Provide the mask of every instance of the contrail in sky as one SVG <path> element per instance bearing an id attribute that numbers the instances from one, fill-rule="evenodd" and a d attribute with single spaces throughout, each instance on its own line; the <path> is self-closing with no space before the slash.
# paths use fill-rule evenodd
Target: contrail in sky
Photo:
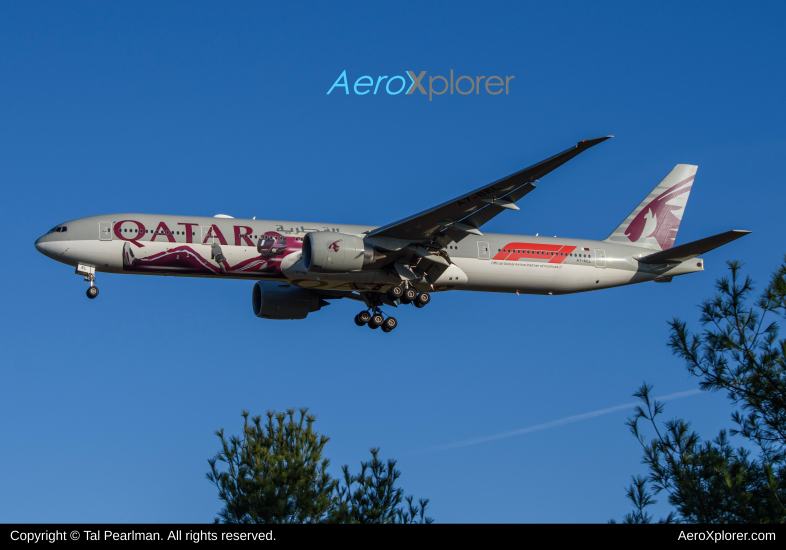
<path id="1" fill-rule="evenodd" d="M 424 454 L 470 446 L 510 437 L 548 429 L 588 419 L 622 410 L 630 409 L 642 403 L 638 401 L 619 405 L 608 408 L 572 416 L 549 422 L 515 430 L 487 436 L 450 443 L 413 452 L 412 454 Z M 654 400 L 661 401 L 666 401 L 686 397 L 700 393 L 701 389 L 696 389 L 655 397 Z"/>

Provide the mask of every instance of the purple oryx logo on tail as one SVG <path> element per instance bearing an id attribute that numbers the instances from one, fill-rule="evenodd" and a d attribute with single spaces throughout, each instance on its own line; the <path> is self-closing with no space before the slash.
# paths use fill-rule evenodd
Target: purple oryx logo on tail
<path id="1" fill-rule="evenodd" d="M 671 248 L 681 221 L 682 215 L 685 205 L 684 200 L 677 199 L 682 195 L 690 192 L 695 175 L 691 176 L 671 187 L 649 203 L 638 213 L 625 230 L 625 234 L 631 242 L 637 242 L 641 239 L 654 238 L 663 250 Z"/>
<path id="2" fill-rule="evenodd" d="M 327 248 L 330 249 L 331 249 L 336 252 L 338 252 L 340 247 L 339 247 L 338 243 L 342 242 L 344 240 L 340 239 L 339 240 L 332 242 L 334 243 L 329 244 Z"/>

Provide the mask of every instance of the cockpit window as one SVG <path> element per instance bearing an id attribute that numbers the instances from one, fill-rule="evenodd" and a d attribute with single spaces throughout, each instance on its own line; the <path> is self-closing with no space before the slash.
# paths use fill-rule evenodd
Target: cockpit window
<path id="1" fill-rule="evenodd" d="M 62 232 L 66 232 L 67 230 L 67 226 L 63 226 L 61 230 Z"/>

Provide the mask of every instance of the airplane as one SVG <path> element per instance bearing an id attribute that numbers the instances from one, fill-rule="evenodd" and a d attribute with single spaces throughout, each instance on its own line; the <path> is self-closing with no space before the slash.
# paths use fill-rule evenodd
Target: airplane
<path id="1" fill-rule="evenodd" d="M 704 260 L 698 256 L 751 233 L 737 229 L 678 246 L 674 245 L 698 166 L 679 163 L 605 240 L 481 233 L 481 227 L 502 212 L 520 210 L 516 203 L 534 190 L 540 179 L 572 158 L 613 136 L 580 141 L 573 147 L 518 172 L 419 213 L 381 227 L 353 225 L 238 219 L 220 213 L 212 218 L 128 213 L 87 217 L 59 224 L 34 242 L 37 250 L 50 258 L 71 266 L 89 282 L 88 299 L 97 297 L 96 272 L 131 274 L 246 279 L 255 281 L 252 292 L 252 310 L 257 317 L 269 319 L 302 319 L 339 298 L 362 302 L 365 307 L 354 319 L 356 324 L 390 333 L 399 323 L 381 308 L 412 304 L 419 309 L 431 302 L 431 294 L 454 290 L 526 294 L 559 295 L 597 290 L 645 282 L 671 282 L 673 277 L 704 270 Z"/>

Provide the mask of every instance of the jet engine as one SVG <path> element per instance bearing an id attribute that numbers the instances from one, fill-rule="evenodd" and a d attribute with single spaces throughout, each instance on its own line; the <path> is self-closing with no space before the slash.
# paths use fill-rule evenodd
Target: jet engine
<path id="1" fill-rule="evenodd" d="M 311 312 L 317 311 L 329 303 L 320 299 L 316 293 L 306 289 L 270 281 L 260 282 L 255 283 L 252 294 L 252 305 L 254 314 L 258 317 L 262 318 L 282 320 L 303 319 Z"/>
<path id="2" fill-rule="evenodd" d="M 304 239 L 302 247 L 302 255 L 304 267 L 310 272 L 321 273 L 333 273 L 357 271 L 361 271 L 364 265 L 374 263 L 375 253 L 373 246 L 366 244 L 360 236 L 326 231 L 308 233 Z"/>

